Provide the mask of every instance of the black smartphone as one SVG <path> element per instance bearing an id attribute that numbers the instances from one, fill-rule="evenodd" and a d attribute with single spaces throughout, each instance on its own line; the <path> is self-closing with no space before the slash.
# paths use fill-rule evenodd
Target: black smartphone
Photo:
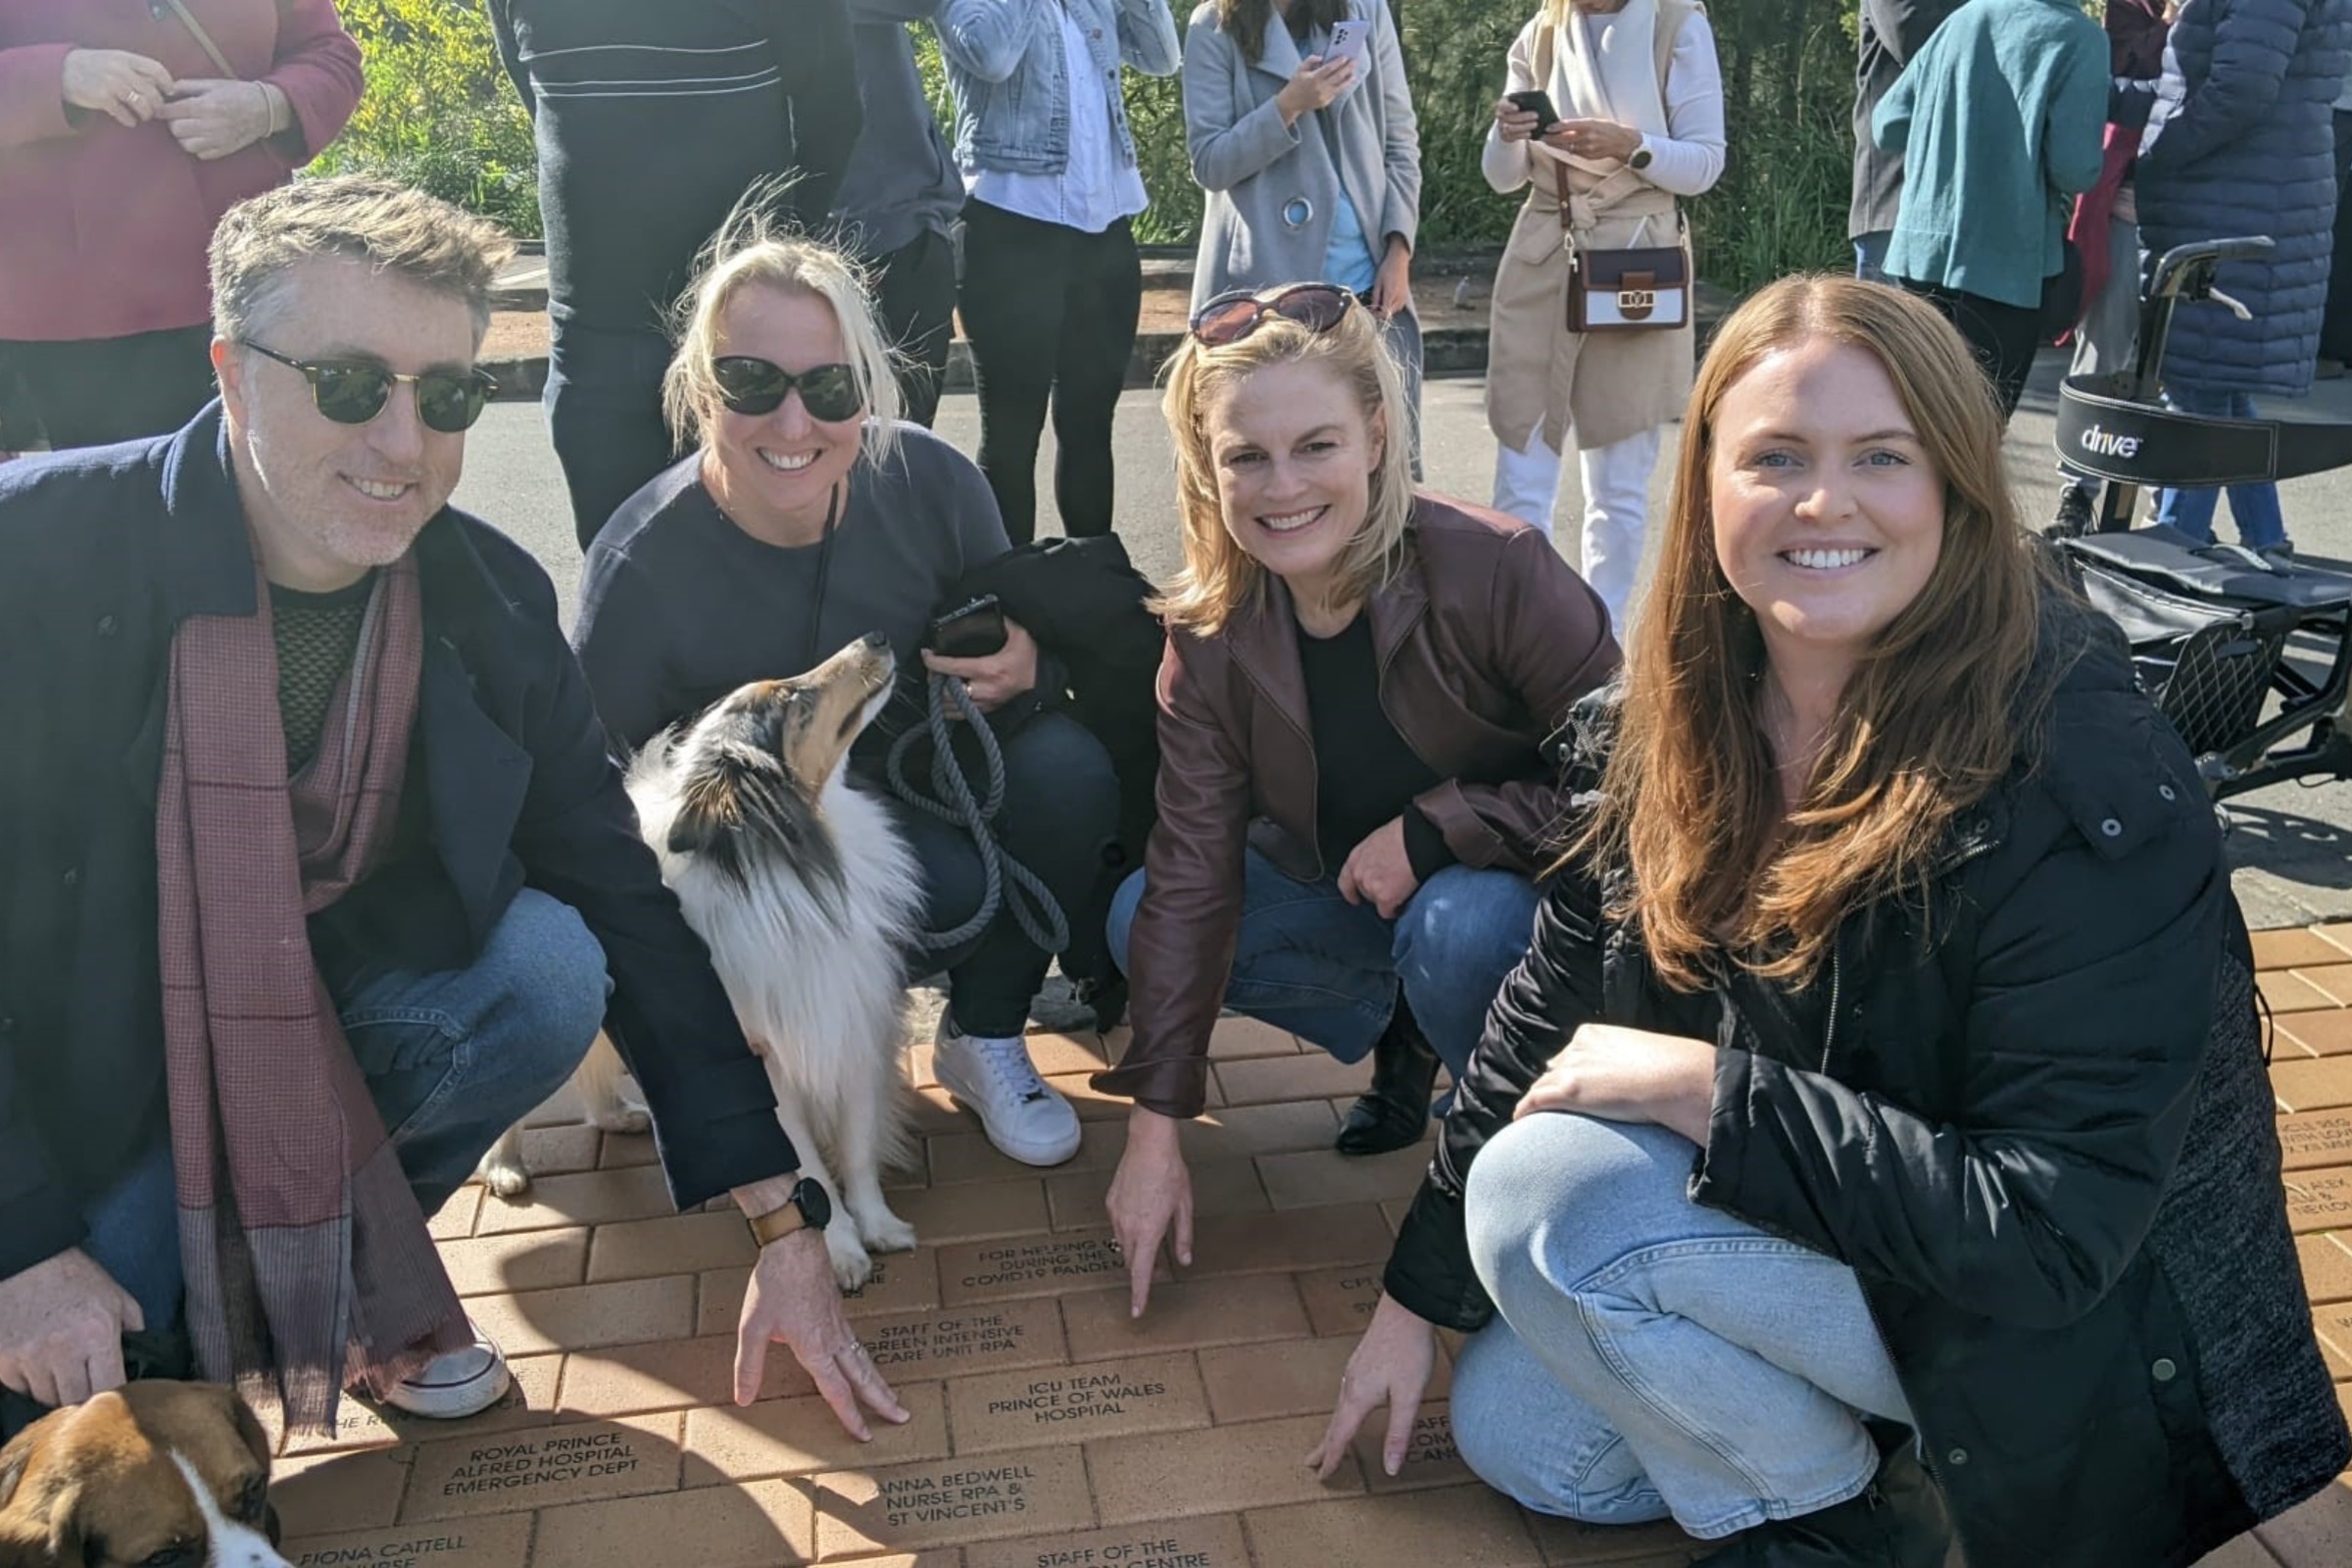
<path id="1" fill-rule="evenodd" d="M 982 595 L 932 619 L 926 645 L 943 657 L 961 659 L 984 658 L 1002 652 L 1006 640 L 1005 624 L 998 597 L 992 594 Z"/>
<path id="2" fill-rule="evenodd" d="M 1544 89 L 1532 89 L 1506 93 L 1506 99 L 1521 111 L 1536 114 L 1539 121 L 1536 133 L 1540 138 L 1562 121 Z"/>

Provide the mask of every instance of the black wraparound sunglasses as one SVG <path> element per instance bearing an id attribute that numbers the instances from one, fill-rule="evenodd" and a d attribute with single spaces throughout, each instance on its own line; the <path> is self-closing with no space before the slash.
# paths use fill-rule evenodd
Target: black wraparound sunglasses
<path id="1" fill-rule="evenodd" d="M 715 359 L 711 369 L 721 402 L 730 412 L 749 416 L 763 416 L 777 410 L 796 387 L 810 417 L 820 421 L 835 422 L 857 417 L 865 407 L 853 369 L 848 364 L 823 364 L 796 373 L 757 356 L 732 356 Z"/>
<path id="2" fill-rule="evenodd" d="M 1236 290 L 1207 301 L 1191 318 L 1192 334 L 1206 347 L 1220 347 L 1248 338 L 1270 316 L 1291 320 L 1317 334 L 1333 329 L 1358 301 L 1352 292 L 1334 284 L 1317 282 L 1293 285 L 1263 298 L 1254 290 Z"/>
<path id="3" fill-rule="evenodd" d="M 299 372 L 309 381 L 318 411 L 330 421 L 347 425 L 364 425 L 377 416 L 387 405 L 393 385 L 408 382 L 415 388 L 418 416 L 426 427 L 442 433 L 461 433 L 475 423 L 498 383 L 482 370 L 431 370 L 415 374 L 401 373 L 366 361 L 300 361 L 245 339 L 241 346 Z"/>

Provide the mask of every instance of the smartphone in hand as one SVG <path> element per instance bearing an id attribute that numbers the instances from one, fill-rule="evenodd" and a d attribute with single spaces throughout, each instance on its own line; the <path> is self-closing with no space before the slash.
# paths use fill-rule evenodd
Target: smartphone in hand
<path id="1" fill-rule="evenodd" d="M 1333 24 L 1329 45 L 1325 53 L 1326 64 L 1344 57 L 1354 62 L 1359 80 L 1368 69 L 1369 34 L 1371 24 L 1363 19 L 1343 19 Z"/>
<path id="2" fill-rule="evenodd" d="M 1506 93 L 1506 99 L 1520 111 L 1537 115 L 1539 121 L 1535 134 L 1539 139 L 1547 134 L 1562 122 L 1546 91 L 1540 89 L 1530 89 Z"/>

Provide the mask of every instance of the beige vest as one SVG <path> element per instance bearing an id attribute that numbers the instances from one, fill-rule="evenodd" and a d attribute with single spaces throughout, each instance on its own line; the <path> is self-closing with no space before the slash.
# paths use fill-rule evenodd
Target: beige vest
<path id="1" fill-rule="evenodd" d="M 1556 452 L 1571 432 L 1582 450 L 1607 446 L 1680 416 L 1695 370 L 1692 327 L 1665 331 L 1578 335 L 1565 326 L 1569 268 L 1548 158 L 1531 153 L 1537 167 L 1529 195 L 1514 224 L 1495 279 L 1491 312 L 1487 395 L 1490 428 L 1502 444 L 1519 451 L 1538 430 Z M 1668 244 L 1682 231 L 1674 197 L 1628 171 L 1601 177 L 1571 168 L 1570 227 L 1581 245 L 1600 249 Z M 1535 72 L 1564 115 L 1577 116 L 1552 26 L 1539 30 Z M 1699 0 L 1656 0 L 1656 65 L 1663 93 L 1675 42 Z"/>

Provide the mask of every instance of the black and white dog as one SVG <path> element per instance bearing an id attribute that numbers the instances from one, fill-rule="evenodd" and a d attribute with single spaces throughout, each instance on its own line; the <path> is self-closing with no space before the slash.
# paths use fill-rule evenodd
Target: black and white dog
<path id="1" fill-rule="evenodd" d="M 843 765 L 851 745 L 891 697 L 897 661 L 877 633 L 853 644 L 805 676 L 751 683 L 651 742 L 631 764 L 626 783 L 642 827 L 691 926 L 703 937 L 748 1039 L 766 1064 L 783 1125 L 801 1157 L 801 1173 L 824 1184 L 837 1214 L 825 1237 L 836 1276 L 845 1290 L 862 1285 L 872 1272 L 869 1251 L 910 1249 L 916 1236 L 884 1200 L 880 1173 L 911 1153 L 902 1060 L 905 987 L 901 956 L 919 918 L 922 891 L 916 864 L 879 801 L 850 784 Z M 592 1120 L 628 1116 L 601 1043 L 581 1072 Z M 504 1141 L 483 1163 L 491 1183 L 519 1162 Z"/>

